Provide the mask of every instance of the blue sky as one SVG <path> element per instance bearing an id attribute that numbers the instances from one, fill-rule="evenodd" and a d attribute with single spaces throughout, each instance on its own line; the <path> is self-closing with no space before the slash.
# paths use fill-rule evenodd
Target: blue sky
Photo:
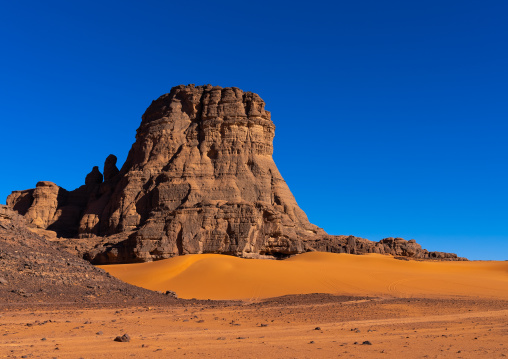
<path id="1" fill-rule="evenodd" d="M 455 252 L 471 259 L 508 259 L 508 65 L 508 1 L 320 1 L 309 2 L 169 1 L 85 1 L 33 1 L 3 2 L 0 14 L 1 45 L 0 68 L 0 115 L 2 119 L 0 204 L 12 190 L 33 188 L 38 180 L 48 180 L 70 190 L 82 185 L 86 174 L 113 152 L 122 164 L 133 141 L 142 114 L 150 102 L 176 85 L 193 83 L 232 86 L 257 93 L 263 98 L 276 126 L 274 159 L 297 200 L 312 221 L 331 234 L 351 234 L 375 240 L 390 236 L 416 239 L 425 249 Z"/>

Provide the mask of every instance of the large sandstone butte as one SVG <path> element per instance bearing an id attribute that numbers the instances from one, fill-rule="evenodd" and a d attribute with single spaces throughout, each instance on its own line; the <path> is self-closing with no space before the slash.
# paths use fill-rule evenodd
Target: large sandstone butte
<path id="1" fill-rule="evenodd" d="M 33 225 L 56 232 L 58 236 L 70 238 L 68 244 L 94 263 L 120 263 L 156 260 L 189 253 L 221 253 L 247 257 L 273 256 L 280 257 L 312 250 L 354 253 L 383 253 L 420 258 L 458 259 L 455 254 L 425 251 L 414 241 L 389 238 L 376 242 L 351 236 L 331 236 L 308 221 L 279 172 L 272 158 L 275 127 L 262 99 L 256 94 L 231 87 L 180 85 L 153 101 L 144 114 L 133 145 L 121 170 L 116 167 L 116 157 L 110 154 L 105 162 L 102 174 L 96 166 L 86 177 L 84 185 L 73 191 L 67 191 L 51 182 L 39 182 L 35 189 L 13 192 L 7 199 L 7 205 L 21 214 Z"/>

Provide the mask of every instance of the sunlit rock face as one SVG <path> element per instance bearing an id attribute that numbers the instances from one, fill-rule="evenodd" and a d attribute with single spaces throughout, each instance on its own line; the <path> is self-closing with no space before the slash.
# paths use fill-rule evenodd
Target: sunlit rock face
<path id="1" fill-rule="evenodd" d="M 330 236 L 308 221 L 279 172 L 272 158 L 275 127 L 262 99 L 256 94 L 231 87 L 180 85 L 153 101 L 144 114 L 133 145 L 122 168 L 118 170 L 115 156 L 111 155 L 105 160 L 103 175 L 96 167 L 87 175 L 84 186 L 69 192 L 49 182 L 40 182 L 35 190 L 17 191 L 8 197 L 7 204 L 25 216 L 32 224 L 55 231 L 62 236 L 80 238 L 68 241 L 84 256 L 95 263 L 111 263 L 149 261 L 190 253 L 221 253 L 247 257 L 273 256 L 280 257 L 312 250 L 353 253 L 390 253 L 425 258 L 430 254 L 413 242 L 388 241 L 376 243 L 351 236 Z"/>
<path id="2" fill-rule="evenodd" d="M 258 95 L 238 89 L 191 85 L 176 87 L 152 103 L 143 116 L 135 142 L 119 175 L 120 179 L 108 202 L 100 213 L 99 224 L 91 228 L 82 221 L 79 234 L 109 235 L 121 232 L 136 231 L 131 238 L 138 256 L 144 260 L 169 257 L 177 254 L 215 252 L 241 255 L 270 253 L 274 250 L 291 253 L 303 251 L 301 240 L 309 232 L 316 233 L 318 228 L 310 224 L 304 212 L 300 209 L 272 159 L 275 126 L 270 118 L 270 113 L 264 109 L 265 103 Z"/>

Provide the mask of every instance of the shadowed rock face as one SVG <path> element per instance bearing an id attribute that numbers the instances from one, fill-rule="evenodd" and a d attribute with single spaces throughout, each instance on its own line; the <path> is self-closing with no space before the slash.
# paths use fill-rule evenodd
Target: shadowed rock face
<path id="1" fill-rule="evenodd" d="M 84 186 L 69 192 L 50 182 L 39 182 L 35 190 L 16 191 L 8 197 L 7 205 L 24 215 L 27 220 L 38 227 L 54 230 L 61 236 L 82 238 L 70 242 L 95 263 L 148 261 L 189 253 L 222 253 L 248 257 L 264 255 L 283 256 L 311 250 L 358 253 L 376 252 L 397 254 L 423 258 L 430 257 L 429 252 L 422 250 L 417 243 L 388 241 L 376 243 L 351 236 L 329 236 L 322 230 L 309 222 L 304 212 L 300 209 L 272 159 L 275 127 L 262 99 L 256 94 L 238 89 L 207 86 L 181 85 L 154 101 L 146 111 L 127 159 L 121 170 L 116 168 L 116 157 L 111 155 L 105 160 L 104 177 L 96 167 L 87 175 Z M 447 259 L 454 255 L 442 255 Z"/>

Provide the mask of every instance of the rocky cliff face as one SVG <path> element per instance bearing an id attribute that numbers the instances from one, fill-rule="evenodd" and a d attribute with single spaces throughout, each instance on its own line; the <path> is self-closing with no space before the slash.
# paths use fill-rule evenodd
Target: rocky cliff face
<path id="1" fill-rule="evenodd" d="M 12 192 L 6 204 L 26 217 L 29 222 L 39 227 L 56 231 L 60 236 L 81 238 L 70 242 L 92 261 L 98 263 L 148 261 L 191 253 L 223 253 L 247 257 L 268 256 L 284 256 L 311 250 L 357 253 L 373 252 L 398 254 L 427 259 L 433 255 L 412 242 L 388 239 L 377 243 L 350 236 L 329 236 L 322 230 L 309 222 L 304 212 L 300 209 L 272 159 L 275 127 L 262 99 L 256 94 L 238 89 L 208 86 L 180 85 L 154 101 L 145 112 L 134 143 L 121 170 L 116 167 L 116 156 L 110 155 L 105 161 L 103 175 L 96 166 L 85 180 L 85 185 L 73 191 L 67 191 L 50 182 L 38 182 L 36 189 Z M 444 258 L 457 258 L 451 254 L 438 254 Z"/>

